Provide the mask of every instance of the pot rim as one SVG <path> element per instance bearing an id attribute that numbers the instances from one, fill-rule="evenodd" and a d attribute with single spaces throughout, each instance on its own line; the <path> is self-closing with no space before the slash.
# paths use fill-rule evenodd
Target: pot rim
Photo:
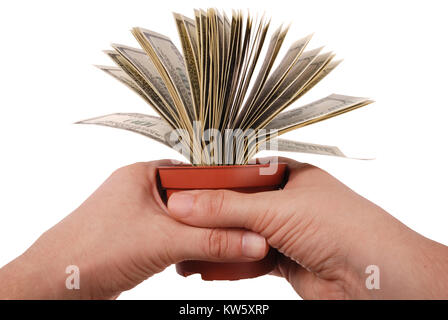
<path id="1" fill-rule="evenodd" d="M 168 165 L 162 165 L 158 166 L 159 171 L 160 170 L 169 169 L 241 169 L 266 167 L 270 165 L 272 163 L 260 164 L 256 164 L 234 165 L 222 165 L 198 166 L 194 166 L 190 164 Z M 283 166 L 288 164 L 285 162 L 273 162 L 278 165 L 282 165 Z"/>
<path id="2" fill-rule="evenodd" d="M 161 166 L 157 168 L 161 187 L 166 190 L 172 190 L 213 189 L 250 189 L 254 187 L 260 187 L 279 186 L 281 185 L 287 171 L 287 163 L 275 163 L 276 171 L 269 174 L 260 174 L 260 170 L 265 169 L 269 170 L 269 164 L 240 165 L 234 166 L 202 166 L 198 167 L 190 165 L 168 166 Z"/>

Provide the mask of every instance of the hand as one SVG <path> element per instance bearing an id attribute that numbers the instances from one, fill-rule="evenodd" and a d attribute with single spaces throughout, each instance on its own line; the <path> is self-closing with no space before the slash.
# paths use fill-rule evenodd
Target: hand
<path id="1" fill-rule="evenodd" d="M 251 230 L 265 237 L 270 245 L 282 253 L 275 273 L 286 278 L 300 296 L 306 299 L 425 298 L 448 298 L 448 282 L 446 274 L 448 267 L 448 248 L 426 238 L 411 230 L 380 208 L 354 192 L 326 172 L 308 164 L 303 164 L 287 159 L 280 160 L 288 162 L 290 173 L 288 182 L 283 190 L 250 194 L 243 194 L 225 190 L 201 192 L 195 191 L 174 194 L 168 201 L 170 215 L 183 223 L 201 227 L 239 227 Z M 366 269 L 370 264 L 379 267 L 379 289 L 368 289 L 366 285 Z"/>
<path id="2" fill-rule="evenodd" d="M 55 226 L 45 233 L 21 256 L 0 270 L 0 298 L 22 299 L 33 298 L 41 299 L 52 298 L 113 298 L 174 263 L 184 260 L 195 260 L 241 262 L 258 260 L 264 257 L 268 249 L 265 239 L 252 232 L 237 230 L 192 227 L 175 221 L 166 214 L 166 208 L 159 196 L 156 180 L 156 169 L 158 165 L 169 164 L 169 160 L 145 163 L 139 163 L 122 168 L 113 173 L 81 206 Z M 65 268 L 70 265 L 78 266 L 80 273 L 80 290 L 68 290 L 65 284 L 67 276 Z"/>

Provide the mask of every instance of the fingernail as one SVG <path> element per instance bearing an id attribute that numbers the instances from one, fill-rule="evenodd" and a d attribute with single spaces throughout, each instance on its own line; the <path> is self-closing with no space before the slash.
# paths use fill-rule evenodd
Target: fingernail
<path id="1" fill-rule="evenodd" d="M 251 258 L 263 258 L 266 252 L 266 242 L 265 238 L 255 233 L 251 232 L 246 232 L 243 234 L 242 243 L 242 252 L 244 256 Z"/>
<path id="2" fill-rule="evenodd" d="M 194 201 L 194 197 L 189 194 L 176 193 L 172 194 L 168 201 L 168 209 L 170 213 L 171 214 L 177 217 L 182 218 L 187 217 L 185 216 L 191 215 L 190 214 L 192 210 Z"/>

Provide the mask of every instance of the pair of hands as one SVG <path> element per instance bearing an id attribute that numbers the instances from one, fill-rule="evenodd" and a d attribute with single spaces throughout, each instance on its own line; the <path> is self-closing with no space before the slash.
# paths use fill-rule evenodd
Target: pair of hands
<path id="1" fill-rule="evenodd" d="M 417 298 L 440 298 L 448 295 L 448 282 L 444 273 L 448 264 L 447 248 L 412 231 L 376 205 L 361 197 L 327 173 L 313 166 L 283 158 L 288 164 L 290 173 L 288 182 L 283 190 L 251 194 L 243 194 L 225 190 L 211 191 L 189 191 L 172 195 L 166 207 L 160 198 L 157 186 L 156 168 L 169 160 L 134 164 L 117 170 L 76 210 L 44 234 L 23 254 L 0 270 L 0 298 L 87 298 L 108 299 L 117 297 L 122 291 L 128 290 L 172 264 L 185 260 L 195 260 L 237 262 L 254 261 L 263 258 L 269 246 L 276 248 L 281 254 L 274 274 L 284 277 L 302 298 L 309 299 Z M 66 268 L 69 264 L 79 266 L 81 283 L 79 290 L 67 290 L 66 285 Z M 374 264 L 380 273 L 380 289 L 369 289 L 366 285 L 366 267 Z"/>

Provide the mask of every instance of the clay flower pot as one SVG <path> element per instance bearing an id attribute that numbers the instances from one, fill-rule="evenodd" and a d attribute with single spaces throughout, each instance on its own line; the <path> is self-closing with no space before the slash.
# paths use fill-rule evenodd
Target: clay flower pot
<path id="1" fill-rule="evenodd" d="M 251 193 L 276 190 L 281 188 L 285 181 L 287 165 L 284 163 L 276 163 L 277 167 L 275 171 L 268 174 L 262 170 L 266 170 L 269 164 L 238 165 L 224 166 L 205 166 L 201 167 L 188 165 L 170 166 L 162 166 L 158 168 L 162 192 L 165 203 L 173 193 L 180 191 L 200 189 L 230 189 L 238 192 Z M 270 249 L 266 257 L 260 261 L 240 263 L 222 263 L 199 261 L 184 261 L 176 265 L 176 269 L 179 274 L 185 276 L 197 273 L 201 274 L 202 280 L 236 280 L 257 277 L 269 273 L 275 267 L 276 259 L 276 250 Z"/>

